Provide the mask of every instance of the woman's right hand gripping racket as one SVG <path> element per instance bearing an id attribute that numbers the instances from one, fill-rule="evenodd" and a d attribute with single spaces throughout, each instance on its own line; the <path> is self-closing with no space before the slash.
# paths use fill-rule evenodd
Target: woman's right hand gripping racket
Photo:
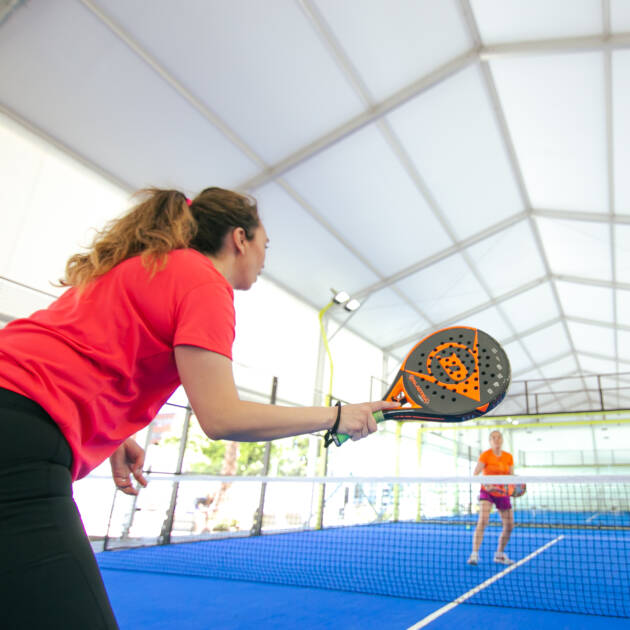
<path id="1" fill-rule="evenodd" d="M 411 349 L 383 399 L 400 402 L 403 407 L 374 413 L 377 423 L 387 420 L 445 422 L 460 422 L 484 415 L 497 406 L 505 397 L 511 378 L 510 364 L 505 352 L 496 340 L 479 329 L 467 327 L 453 327 L 440 330 L 424 338 Z M 339 446 L 349 439 L 349 435 L 332 433 L 329 439 Z"/>

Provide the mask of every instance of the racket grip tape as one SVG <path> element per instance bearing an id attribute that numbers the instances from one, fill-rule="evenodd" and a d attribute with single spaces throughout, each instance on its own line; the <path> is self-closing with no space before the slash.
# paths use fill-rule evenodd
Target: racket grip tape
<path id="1" fill-rule="evenodd" d="M 337 446 L 340 446 L 350 438 L 350 436 L 346 434 L 342 433 L 335 433 L 332 438 L 334 442 Z M 386 419 L 382 411 L 378 411 L 373 413 L 373 415 L 377 423 L 383 422 Z"/>

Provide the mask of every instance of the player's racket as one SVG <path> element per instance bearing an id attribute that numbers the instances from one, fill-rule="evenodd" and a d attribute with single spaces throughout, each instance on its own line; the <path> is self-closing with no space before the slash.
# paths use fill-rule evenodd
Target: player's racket
<path id="1" fill-rule="evenodd" d="M 526 492 L 526 484 L 523 483 L 519 484 L 510 485 L 509 489 L 510 495 L 516 498 L 523 496 Z"/>
<path id="2" fill-rule="evenodd" d="M 387 420 L 445 422 L 460 422 L 478 417 L 489 412 L 503 400 L 509 386 L 511 375 L 510 365 L 506 354 L 497 341 L 482 331 L 472 327 L 453 327 L 440 330 L 424 338 L 411 349 L 383 400 L 402 402 L 403 408 L 375 412 L 374 417 L 378 423 Z M 349 439 L 349 435 L 333 433 L 330 437 L 338 447 Z"/>
<path id="3" fill-rule="evenodd" d="M 481 485 L 490 495 L 497 497 L 512 497 L 517 498 L 523 496 L 526 491 L 526 484 L 523 483 L 519 484 L 515 484 Z"/>

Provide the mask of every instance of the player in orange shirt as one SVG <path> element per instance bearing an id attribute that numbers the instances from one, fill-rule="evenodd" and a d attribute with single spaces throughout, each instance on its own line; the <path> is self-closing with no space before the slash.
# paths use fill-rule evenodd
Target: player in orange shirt
<path id="1" fill-rule="evenodd" d="M 483 540 L 485 530 L 493 504 L 497 507 L 501 517 L 503 528 L 494 557 L 494 562 L 507 565 L 514 563 L 504 552 L 514 526 L 513 512 L 509 495 L 501 493 L 502 486 L 488 485 L 482 485 L 479 496 L 480 508 L 478 522 L 473 537 L 473 550 L 467 562 L 472 565 L 478 565 L 478 552 Z M 489 437 L 491 448 L 480 455 L 474 474 L 493 475 L 514 475 L 513 458 L 511 454 L 502 450 L 503 440 L 502 434 L 497 430 L 491 432 Z"/>

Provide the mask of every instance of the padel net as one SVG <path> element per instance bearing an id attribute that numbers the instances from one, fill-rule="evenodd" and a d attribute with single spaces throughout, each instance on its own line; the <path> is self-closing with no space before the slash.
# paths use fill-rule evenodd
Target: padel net
<path id="1" fill-rule="evenodd" d="M 131 497 L 119 496 L 113 508 L 104 552 L 97 555 L 100 567 L 320 588 L 338 592 L 340 598 L 344 591 L 449 602 L 467 594 L 467 603 L 630 617 L 630 476 L 529 477 L 492 477 L 493 486 L 511 495 L 515 526 L 505 551 L 515 563 L 508 567 L 493 560 L 503 526 L 496 509 L 492 510 L 475 566 L 467 564 L 478 519 L 478 497 L 484 478 L 374 477 L 221 477 L 186 475 L 153 475 L 141 511 Z M 150 493 L 164 495 L 165 488 L 174 508 L 169 517 L 156 499 L 152 503 Z M 334 595 L 327 594 L 328 605 L 334 605 Z"/>

